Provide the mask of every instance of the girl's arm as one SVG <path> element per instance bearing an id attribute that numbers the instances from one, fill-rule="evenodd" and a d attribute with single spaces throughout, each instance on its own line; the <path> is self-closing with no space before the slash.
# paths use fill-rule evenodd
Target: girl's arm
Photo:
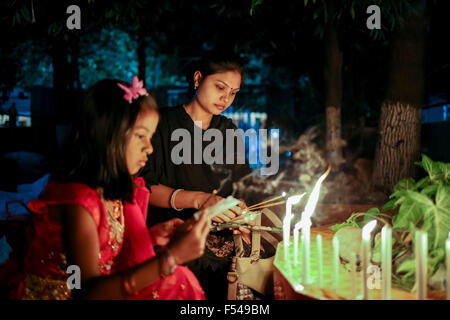
<path id="1" fill-rule="evenodd" d="M 81 205 L 58 205 L 51 209 L 59 211 L 63 227 L 63 235 L 69 264 L 78 265 L 81 271 L 81 288 L 79 292 L 76 288 L 71 292 L 76 296 L 87 299 L 124 299 L 128 296 L 125 286 L 126 279 L 134 279 L 130 283 L 135 283 L 134 291 L 138 292 L 158 279 L 161 274 L 159 256 L 150 259 L 130 269 L 126 272 L 105 276 L 101 276 L 98 269 L 99 251 L 100 253 L 97 227 L 91 215 Z M 205 214 L 198 222 L 188 221 L 183 226 L 183 230 L 168 246 L 178 265 L 199 257 L 203 253 L 206 235 L 209 231 L 209 222 Z"/>

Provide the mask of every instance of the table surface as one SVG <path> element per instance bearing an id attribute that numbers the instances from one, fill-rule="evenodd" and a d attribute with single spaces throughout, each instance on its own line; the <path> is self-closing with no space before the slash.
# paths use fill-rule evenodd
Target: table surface
<path id="1" fill-rule="evenodd" d="M 362 272 L 356 272 L 356 277 L 352 277 L 352 273 L 347 270 L 342 263 L 339 266 L 339 279 L 337 292 L 334 288 L 332 256 L 333 255 L 332 240 L 335 232 L 329 229 L 329 225 L 311 229 L 310 254 L 310 274 L 311 280 L 310 284 L 302 283 L 301 264 L 301 246 L 299 243 L 298 264 L 286 263 L 284 256 L 284 249 L 283 242 L 279 242 L 274 262 L 275 271 L 281 274 L 284 279 L 283 283 L 288 283 L 291 288 L 283 288 L 289 290 L 293 290 L 298 296 L 306 299 L 333 300 L 362 299 Z M 316 235 L 321 233 L 322 237 L 323 275 L 323 288 L 319 288 L 318 284 Z M 392 288 L 391 295 L 391 300 L 416 300 L 416 294 L 397 288 Z M 368 289 L 369 295 L 369 300 L 382 300 L 382 292 L 381 288 Z M 428 292 L 428 299 L 445 299 L 445 292 Z M 294 246 L 291 240 L 288 252 L 293 262 Z M 352 290 L 355 286 L 356 290 Z"/>

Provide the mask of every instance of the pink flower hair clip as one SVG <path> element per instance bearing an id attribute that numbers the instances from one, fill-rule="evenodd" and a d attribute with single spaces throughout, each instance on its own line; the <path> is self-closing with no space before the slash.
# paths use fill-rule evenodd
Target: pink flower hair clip
<path id="1" fill-rule="evenodd" d="M 132 99 L 136 99 L 140 96 L 147 96 L 149 95 L 147 91 L 143 86 L 143 81 L 141 80 L 139 81 L 137 76 L 133 76 L 132 86 L 128 87 L 118 82 L 118 86 L 125 91 L 124 98 L 126 100 L 130 103 L 132 103 Z"/>

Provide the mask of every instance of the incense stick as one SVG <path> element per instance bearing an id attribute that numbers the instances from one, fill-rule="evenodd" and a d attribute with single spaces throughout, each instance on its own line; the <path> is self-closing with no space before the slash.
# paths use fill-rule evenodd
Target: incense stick
<path id="1" fill-rule="evenodd" d="M 261 226 L 254 226 L 246 224 L 230 223 L 222 223 L 218 224 L 214 223 L 212 224 L 213 229 L 220 230 L 226 228 L 234 228 L 232 229 L 244 228 L 256 231 L 265 231 L 277 233 L 282 233 L 282 229 L 277 227 Z"/>
<path id="2" fill-rule="evenodd" d="M 200 207 L 199 209 L 202 209 L 205 204 L 215 195 L 217 194 L 217 190 L 215 189 L 214 189 L 207 199 L 204 202 Z"/>
<path id="3" fill-rule="evenodd" d="M 252 210 L 259 210 L 264 208 L 268 208 L 274 206 L 275 206 L 286 203 L 285 199 L 284 201 L 282 201 L 270 204 L 260 206 L 252 208 Z"/>
<path id="4" fill-rule="evenodd" d="M 272 202 L 281 198 L 285 197 L 287 195 L 284 193 L 281 195 L 268 200 L 258 203 L 248 207 L 249 210 L 250 208 L 250 210 L 255 207 L 257 207 L 264 204 L 271 202 Z"/>

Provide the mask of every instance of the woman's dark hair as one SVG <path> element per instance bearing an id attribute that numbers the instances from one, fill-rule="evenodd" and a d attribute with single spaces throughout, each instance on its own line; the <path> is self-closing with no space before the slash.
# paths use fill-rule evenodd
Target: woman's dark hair
<path id="1" fill-rule="evenodd" d="M 57 169 L 53 174 L 53 178 L 60 182 L 75 182 L 87 184 L 92 188 L 103 187 L 105 199 L 118 199 L 132 201 L 134 188 L 133 180 L 129 173 L 126 161 L 126 145 L 131 131 L 139 114 L 143 108 L 157 110 L 156 101 L 150 96 L 142 96 L 137 99 L 133 99 L 131 103 L 124 99 L 124 90 L 117 86 L 119 82 L 128 86 L 128 84 L 115 80 L 106 79 L 98 82 L 88 89 L 83 101 L 78 118 L 66 143 L 63 154 L 62 160 Z"/>
<path id="2" fill-rule="evenodd" d="M 210 51 L 203 55 L 199 60 L 191 62 L 186 68 L 185 73 L 186 79 L 189 85 L 187 94 L 190 99 L 195 95 L 194 82 L 194 73 L 199 70 L 204 78 L 209 75 L 229 71 L 236 71 L 240 73 L 242 78 L 242 82 L 244 82 L 245 74 L 244 60 L 238 55 L 231 51 L 215 49 L 217 50 Z"/>

